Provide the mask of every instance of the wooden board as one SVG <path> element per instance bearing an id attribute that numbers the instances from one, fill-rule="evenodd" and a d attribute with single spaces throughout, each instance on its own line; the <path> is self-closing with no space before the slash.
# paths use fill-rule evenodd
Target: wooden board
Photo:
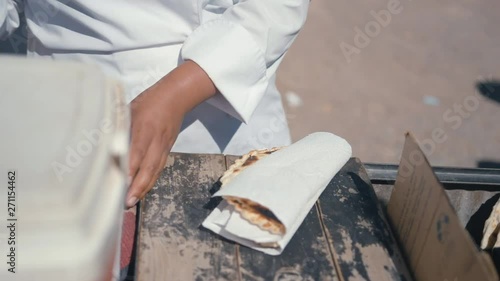
<path id="1" fill-rule="evenodd" d="M 353 158 L 332 181 L 280 256 L 269 256 L 226 240 L 201 227 L 202 222 L 219 201 L 210 199 L 211 194 L 218 188 L 218 179 L 237 157 L 233 156 L 181 154 L 172 153 L 169 157 L 168 164 L 154 188 L 141 204 L 139 228 L 139 236 L 136 273 L 138 281 L 155 280 L 345 280 L 411 280 L 403 278 L 397 261 L 401 261 L 396 246 L 376 201 L 375 195 L 360 162 Z"/>
<path id="2" fill-rule="evenodd" d="M 139 226 L 138 257 L 136 274 L 138 281 L 185 280 L 237 280 L 239 277 L 234 243 L 225 242 L 200 226 L 204 219 L 218 203 L 210 200 L 211 192 L 218 179 L 225 170 L 225 160 L 223 155 L 202 155 L 176 154 L 172 153 L 169 157 L 166 167 L 153 189 L 141 203 L 141 213 Z"/>
<path id="3" fill-rule="evenodd" d="M 367 175 L 359 159 L 351 159 L 332 180 L 318 200 L 319 207 L 332 252 L 337 263 L 341 280 L 411 280 L 411 278 L 392 232 Z"/>

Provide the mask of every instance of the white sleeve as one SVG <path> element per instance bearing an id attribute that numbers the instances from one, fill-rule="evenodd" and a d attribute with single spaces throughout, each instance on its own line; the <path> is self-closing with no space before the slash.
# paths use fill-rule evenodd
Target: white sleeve
<path id="1" fill-rule="evenodd" d="M 242 0 L 228 8 L 220 17 L 201 24 L 188 38 L 182 47 L 181 56 L 183 60 L 191 60 L 197 63 L 210 77 L 220 93 L 209 101 L 213 105 L 230 114 L 244 122 L 248 122 L 251 116 L 265 92 L 283 56 L 290 46 L 306 20 L 309 0 Z"/>
<path id="2" fill-rule="evenodd" d="M 22 8 L 22 0 L 0 0 L 0 40 L 5 38 L 12 34 L 15 29 L 19 27 L 20 23 L 19 13 L 21 12 Z"/>

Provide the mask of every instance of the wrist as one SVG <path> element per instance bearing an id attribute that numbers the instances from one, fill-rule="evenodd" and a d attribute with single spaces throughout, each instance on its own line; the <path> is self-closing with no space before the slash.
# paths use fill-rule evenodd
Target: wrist
<path id="1" fill-rule="evenodd" d="M 202 68 L 192 61 L 186 61 L 161 79 L 157 86 L 161 88 L 159 92 L 168 93 L 165 97 L 168 102 L 167 103 L 175 106 L 176 110 L 179 110 L 181 114 L 185 114 L 204 101 L 215 95 L 216 91 L 216 88 L 212 81 Z"/>

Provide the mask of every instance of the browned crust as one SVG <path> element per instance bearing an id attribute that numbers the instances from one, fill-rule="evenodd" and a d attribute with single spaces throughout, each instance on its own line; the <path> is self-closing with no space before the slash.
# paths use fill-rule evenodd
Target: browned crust
<path id="1" fill-rule="evenodd" d="M 274 234 L 282 235 L 285 234 L 285 228 L 283 224 L 274 215 L 271 211 L 263 206 L 252 201 L 244 198 L 232 197 L 227 196 L 225 199 L 228 203 L 235 207 L 242 217 L 252 223 L 258 226 L 262 229 L 270 232 Z"/>
<path id="2" fill-rule="evenodd" d="M 259 160 L 267 156 L 280 149 L 282 147 L 273 147 L 275 148 L 267 149 L 253 150 L 236 160 L 223 175 L 220 180 L 223 186 L 233 179 L 235 177 L 245 169 L 253 164 Z"/>
<path id="3" fill-rule="evenodd" d="M 489 218 L 486 220 L 485 225 L 483 231 L 483 237 L 481 243 L 481 249 L 491 249 L 500 246 L 498 237 L 500 229 L 500 199 L 494 206 Z"/>
<path id="4" fill-rule="evenodd" d="M 265 230 L 275 234 L 281 235 L 285 234 L 285 227 L 273 213 L 267 208 L 253 201 L 243 198 L 228 196 L 224 196 L 223 198 L 238 211 L 243 218 Z M 222 188 L 245 169 L 261 159 L 280 149 L 280 147 L 274 147 L 276 148 L 269 149 L 253 150 L 236 160 L 224 174 L 221 178 Z"/>

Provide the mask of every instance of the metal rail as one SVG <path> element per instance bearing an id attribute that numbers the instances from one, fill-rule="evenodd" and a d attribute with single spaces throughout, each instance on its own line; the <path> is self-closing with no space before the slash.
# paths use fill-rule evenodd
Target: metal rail
<path id="1" fill-rule="evenodd" d="M 433 169 L 439 181 L 448 189 L 462 189 L 479 190 L 500 191 L 500 169 L 468 168 L 440 167 L 434 167 Z M 377 184 L 394 185 L 397 175 L 398 165 L 386 164 L 364 163 L 364 166 L 369 176 L 372 183 Z"/>

